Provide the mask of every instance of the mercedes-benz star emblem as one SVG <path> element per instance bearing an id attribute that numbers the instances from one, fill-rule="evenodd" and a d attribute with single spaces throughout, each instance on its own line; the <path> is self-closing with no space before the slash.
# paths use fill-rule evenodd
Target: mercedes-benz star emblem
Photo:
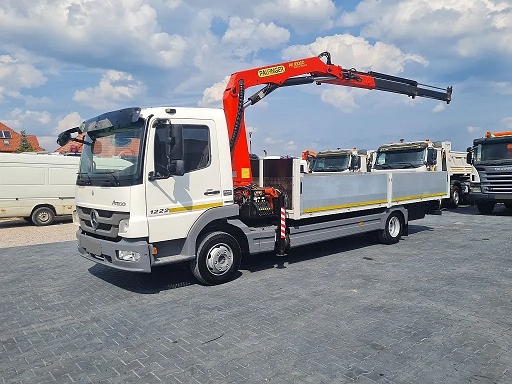
<path id="1" fill-rule="evenodd" d="M 91 225 L 94 230 L 97 230 L 99 226 L 99 217 L 98 212 L 94 209 L 92 209 L 90 215 L 91 221 Z"/>

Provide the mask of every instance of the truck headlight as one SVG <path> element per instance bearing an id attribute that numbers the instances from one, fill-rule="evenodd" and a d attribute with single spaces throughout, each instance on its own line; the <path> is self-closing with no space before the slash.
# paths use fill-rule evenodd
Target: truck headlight
<path id="1" fill-rule="evenodd" d="M 117 258 L 122 261 L 138 261 L 140 258 L 140 253 L 138 252 L 132 251 L 118 250 L 117 253 Z"/>
<path id="2" fill-rule="evenodd" d="M 119 234 L 122 234 L 127 232 L 129 228 L 129 219 L 121 219 L 119 223 L 119 231 L 118 229 Z"/>

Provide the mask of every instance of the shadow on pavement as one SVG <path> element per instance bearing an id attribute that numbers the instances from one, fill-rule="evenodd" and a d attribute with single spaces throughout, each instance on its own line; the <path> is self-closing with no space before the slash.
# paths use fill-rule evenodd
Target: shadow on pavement
<path id="1" fill-rule="evenodd" d="M 457 208 L 446 208 L 442 211 L 447 211 L 458 214 L 467 215 L 484 216 L 482 217 L 489 216 L 503 216 L 508 217 L 506 216 L 512 217 L 512 210 L 507 209 L 503 204 L 496 204 L 492 214 L 487 215 L 483 215 L 478 212 L 476 206 L 460 206 Z"/>
<path id="2" fill-rule="evenodd" d="M 129 291 L 142 294 L 156 294 L 162 291 L 174 289 L 196 284 L 199 284 L 192 274 L 187 263 L 179 263 L 181 264 L 166 265 L 155 268 L 151 274 L 126 271 L 120 270 L 97 264 L 88 269 L 92 275 L 108 283 Z"/>
<path id="3" fill-rule="evenodd" d="M 188 263 L 180 263 L 171 265 L 166 265 L 155 268 L 151 274 L 124 271 L 97 264 L 89 268 L 89 272 L 94 276 L 108 283 L 129 291 L 142 294 L 156 294 L 163 291 L 200 284 L 195 278 L 190 270 Z M 251 273 L 275 268 L 279 269 L 286 268 L 285 263 L 292 264 L 342 252 L 364 248 L 378 244 L 374 233 L 366 233 L 304 246 L 289 250 L 286 256 L 282 257 L 276 256 L 273 252 L 243 257 L 240 269 L 250 271 Z M 409 234 L 433 230 L 431 227 L 416 225 L 409 225 Z M 243 273 L 238 272 L 233 280 L 238 279 Z M 371 261 L 371 258 L 364 258 Z"/>
<path id="4" fill-rule="evenodd" d="M 30 222 L 29 222 L 22 218 L 14 218 L 10 219 L 0 219 L 0 229 L 5 228 L 29 227 L 37 227 Z M 56 217 L 54 221 L 50 226 L 54 226 L 60 224 L 68 223 L 72 222 L 72 217 L 68 215 L 64 216 L 60 216 Z"/>

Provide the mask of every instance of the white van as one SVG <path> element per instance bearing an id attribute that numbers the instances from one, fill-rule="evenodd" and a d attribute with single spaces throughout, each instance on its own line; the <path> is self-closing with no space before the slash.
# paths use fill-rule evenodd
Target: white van
<path id="1" fill-rule="evenodd" d="M 39 226 L 51 224 L 57 215 L 71 215 L 75 207 L 75 188 L 80 157 L 51 154 L 40 154 L 36 153 L 12 154 L 0 153 L 0 218 L 23 217 L 29 222 Z"/>

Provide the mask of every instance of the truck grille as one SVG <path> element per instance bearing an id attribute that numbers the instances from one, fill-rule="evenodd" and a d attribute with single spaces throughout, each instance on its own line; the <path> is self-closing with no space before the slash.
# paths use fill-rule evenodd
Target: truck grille
<path id="1" fill-rule="evenodd" d="M 80 226 L 82 230 L 90 234 L 103 237 L 112 238 L 117 238 L 118 234 L 119 222 L 123 219 L 129 219 L 129 213 L 96 209 L 94 210 L 96 214 L 91 215 L 93 210 L 90 208 L 77 206 L 77 211 L 80 222 Z M 93 226 L 93 216 L 97 224 Z"/>
<path id="2" fill-rule="evenodd" d="M 484 171 L 479 171 L 482 190 L 482 192 L 487 193 L 493 193 L 497 194 L 501 193 L 505 193 L 509 194 L 512 193 L 512 172 L 503 172 L 493 171 L 488 170 Z"/>

